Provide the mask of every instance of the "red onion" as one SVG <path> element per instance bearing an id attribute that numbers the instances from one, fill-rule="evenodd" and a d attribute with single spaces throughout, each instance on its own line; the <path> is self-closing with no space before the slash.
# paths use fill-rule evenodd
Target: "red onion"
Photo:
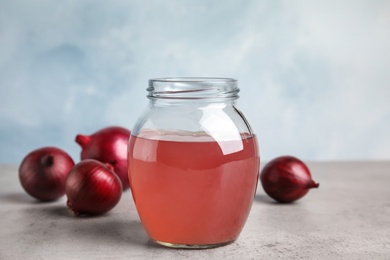
<path id="1" fill-rule="evenodd" d="M 300 160 L 291 156 L 282 156 L 274 159 L 265 165 L 260 174 L 260 179 L 264 190 L 269 196 L 278 201 L 286 203 L 294 201 L 306 195 L 311 188 L 318 188 L 319 184 L 313 181 L 308 167 Z"/>
<path id="2" fill-rule="evenodd" d="M 128 170 L 127 161 L 127 148 L 130 135 L 130 131 L 124 128 L 115 126 L 102 129 L 89 136 L 79 134 L 76 137 L 76 142 L 82 147 L 81 156 L 81 160 L 88 159 L 95 159 L 104 163 L 109 163 L 113 165 L 114 171 L 118 176 L 122 182 L 123 190 L 129 188 Z"/>
<path id="3" fill-rule="evenodd" d="M 117 175 L 113 172 L 113 167 L 109 164 L 104 164 L 96 160 L 90 159 L 86 159 L 75 165 L 71 170 L 66 180 L 65 191 L 67 198 L 67 206 L 76 216 L 85 214 L 90 215 L 98 215 L 110 211 L 119 201 L 122 194 L 122 185 L 120 180 Z"/>
<path id="4" fill-rule="evenodd" d="M 74 165 L 72 158 L 64 151 L 55 147 L 42 147 L 44 148 L 37 149 L 29 153 L 23 160 L 19 168 L 19 178 L 22 186 L 27 193 L 38 200 L 45 201 L 53 201 L 63 196 L 65 192 L 65 180 L 70 170 Z"/>

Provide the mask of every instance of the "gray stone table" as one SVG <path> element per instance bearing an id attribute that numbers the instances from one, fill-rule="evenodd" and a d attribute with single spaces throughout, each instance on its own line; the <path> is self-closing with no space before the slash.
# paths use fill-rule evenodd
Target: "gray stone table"
<path id="1" fill-rule="evenodd" d="M 109 213 L 99 217 L 77 218 L 71 215 L 65 205 L 65 197 L 53 203 L 39 203 L 27 195 L 20 187 L 16 165 L 0 165 L 0 259 L 184 259 L 390 259 L 390 162 L 314 162 L 308 164 L 314 179 L 321 184 L 319 189 L 312 190 L 302 199 L 292 204 L 277 204 L 267 197 L 259 184 L 252 209 L 245 227 L 237 241 L 224 247 L 202 250 L 171 249 L 158 246 L 149 240 L 139 220 L 130 192 L 125 192 L 119 204 Z"/>

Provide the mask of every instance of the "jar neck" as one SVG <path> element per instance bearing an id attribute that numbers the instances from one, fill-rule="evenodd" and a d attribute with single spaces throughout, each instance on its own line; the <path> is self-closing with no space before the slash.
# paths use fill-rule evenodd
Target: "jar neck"
<path id="1" fill-rule="evenodd" d="M 239 97 L 238 95 L 239 89 L 237 85 L 237 80 L 229 78 L 201 78 L 161 78 L 149 80 L 148 95 L 147 97 L 156 103 L 171 103 L 194 102 L 226 102 L 230 103 L 235 101 Z"/>
<path id="2" fill-rule="evenodd" d="M 190 106 L 199 107 L 204 107 L 208 106 L 221 107 L 232 106 L 236 105 L 236 103 L 237 99 L 215 99 L 210 98 L 206 99 L 178 99 L 158 98 L 149 98 L 150 100 L 150 105 L 158 107 L 164 107 L 187 106 L 192 107 Z"/>

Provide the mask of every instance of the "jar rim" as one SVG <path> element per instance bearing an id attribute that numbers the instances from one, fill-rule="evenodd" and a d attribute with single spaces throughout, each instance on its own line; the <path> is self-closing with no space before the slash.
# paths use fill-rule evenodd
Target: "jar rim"
<path id="1" fill-rule="evenodd" d="M 239 90 L 236 79 L 230 78 L 206 77 L 168 77 L 166 78 L 154 78 L 149 80 L 149 87 L 147 88 L 148 94 L 148 98 L 153 99 L 157 98 L 168 99 L 237 99 Z"/>
<path id="2" fill-rule="evenodd" d="M 237 82 L 237 80 L 233 78 L 229 78 L 211 77 L 167 77 L 163 78 L 154 78 L 149 80 L 149 84 L 156 82 L 190 82 L 194 83 L 199 82 L 203 82 L 222 83 L 232 83 Z"/>

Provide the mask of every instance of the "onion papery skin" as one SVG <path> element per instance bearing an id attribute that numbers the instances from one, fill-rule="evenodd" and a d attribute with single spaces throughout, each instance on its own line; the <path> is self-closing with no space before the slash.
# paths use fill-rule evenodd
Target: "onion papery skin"
<path id="1" fill-rule="evenodd" d="M 274 159 L 265 165 L 260 174 L 260 179 L 263 189 L 270 197 L 281 203 L 289 203 L 297 200 L 306 195 L 311 188 L 319 188 L 319 183 L 314 182 L 309 169 L 305 163 L 297 158 L 292 156 L 281 156 Z"/>
<path id="2" fill-rule="evenodd" d="M 70 172 L 66 180 L 65 191 L 67 198 L 67 206 L 76 216 L 83 215 L 99 215 L 107 212 L 114 208 L 120 200 L 122 193 L 122 184 L 118 176 L 114 172 L 111 165 L 102 163 L 93 159 L 86 159 L 75 165 Z"/>
<path id="3" fill-rule="evenodd" d="M 129 188 L 127 157 L 127 148 L 130 135 L 130 131 L 125 128 L 117 126 L 112 126 L 101 129 L 89 136 L 87 135 L 77 135 L 75 140 L 82 148 L 80 159 L 82 160 L 89 159 L 94 159 L 104 163 L 108 163 L 113 165 L 114 171 L 118 176 L 122 183 L 123 191 Z"/>
<path id="4" fill-rule="evenodd" d="M 24 190 L 33 197 L 41 201 L 53 201 L 58 199 L 64 195 L 65 191 L 65 182 L 69 172 L 74 165 L 73 159 L 64 151 L 55 147 L 42 147 L 31 152 L 25 156 L 19 167 L 19 180 Z"/>

